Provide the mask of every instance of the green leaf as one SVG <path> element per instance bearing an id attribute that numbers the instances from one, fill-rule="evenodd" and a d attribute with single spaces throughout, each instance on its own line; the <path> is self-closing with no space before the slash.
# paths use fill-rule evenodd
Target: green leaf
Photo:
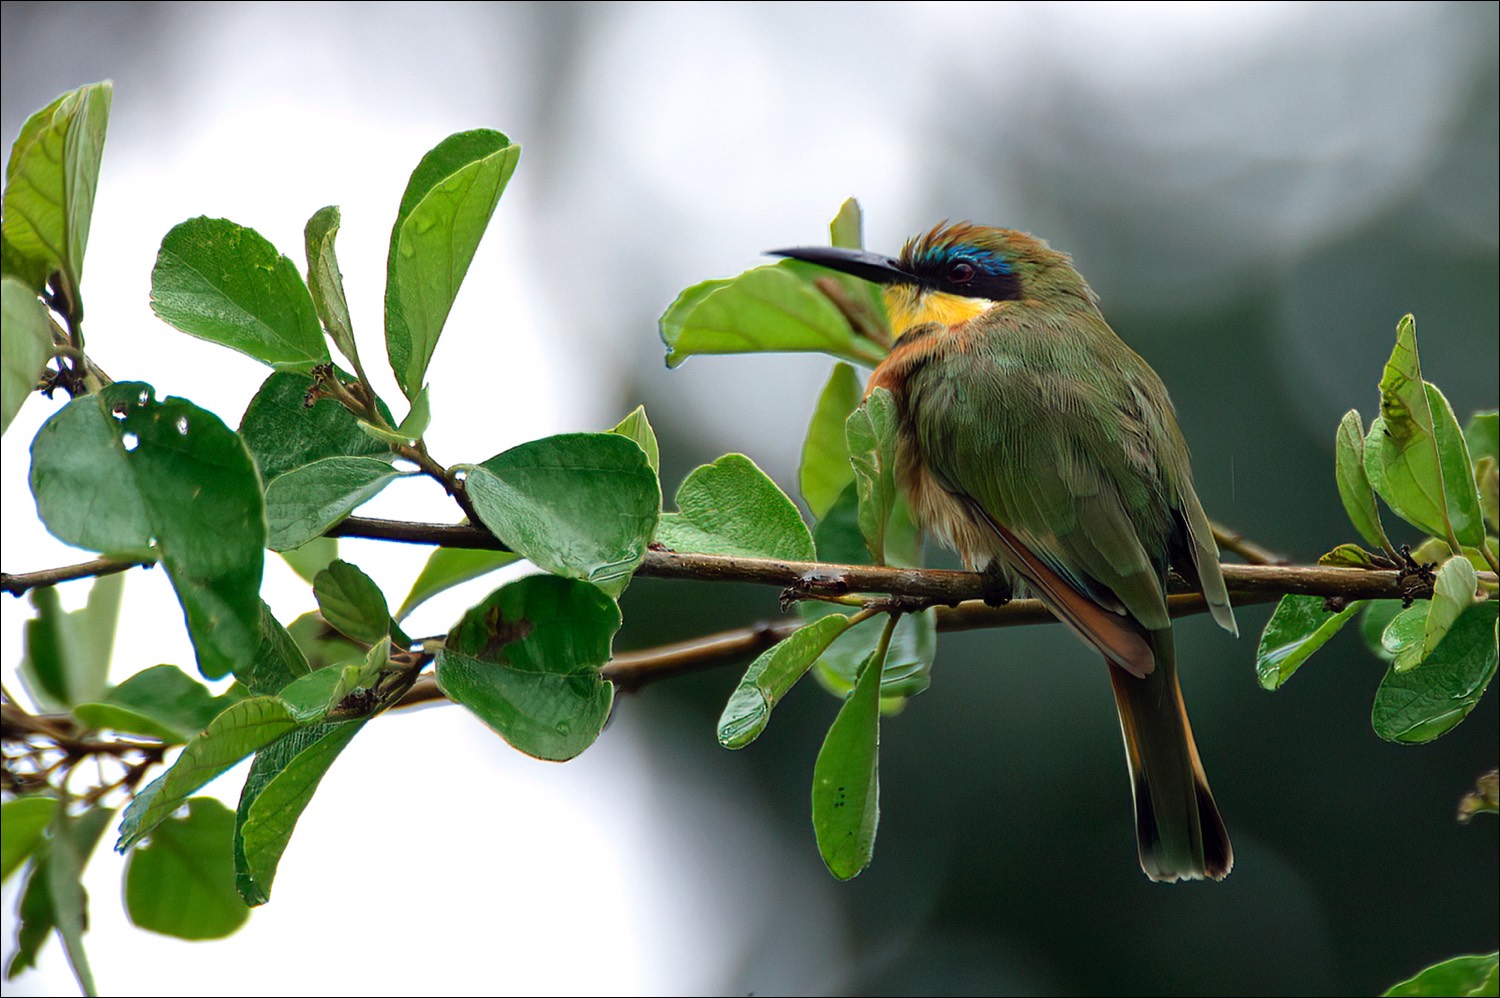
<path id="1" fill-rule="evenodd" d="M 20 900 L 17 906 L 16 946 L 5 972 L 6 980 L 13 979 L 26 970 L 35 968 L 40 949 L 55 926 L 49 883 L 50 842 L 44 840 L 37 849 L 34 862 L 28 867 L 20 888 Z"/>
<path id="2" fill-rule="evenodd" d="M 811 535 L 792 501 L 747 456 L 730 453 L 709 464 L 693 470 L 676 493 L 677 514 L 662 514 L 656 533 L 656 541 L 676 551 L 809 562 L 815 557 Z"/>
<path id="3" fill-rule="evenodd" d="M 812 814 L 815 833 L 822 858 L 831 873 L 842 881 L 858 875 L 871 861 L 879 815 L 878 797 L 879 695 L 881 663 L 874 654 L 861 669 L 853 691 L 841 707 L 822 744 L 815 763 L 812 793 Z"/>
<path id="4" fill-rule="evenodd" d="M 830 225 L 830 235 L 831 245 L 838 248 L 855 249 L 863 249 L 863 220 L 861 207 L 856 198 L 850 197 L 843 202 Z"/>
<path id="5" fill-rule="evenodd" d="M 1420 666 L 1402 673 L 1390 668 L 1377 691 L 1372 710 L 1372 725 L 1377 735 L 1389 741 L 1415 745 L 1431 741 L 1457 726 L 1476 705 L 1495 674 L 1497 662 L 1496 612 L 1499 601 L 1492 599 L 1467 608 Z M 1388 636 L 1407 614 L 1402 614 L 1387 629 Z"/>
<path id="6" fill-rule="evenodd" d="M 314 592 L 321 614 L 328 624 L 350 638 L 365 645 L 373 645 L 391 633 L 391 619 L 384 595 L 376 584 L 356 566 L 341 560 L 335 562 L 314 579 Z"/>
<path id="7" fill-rule="evenodd" d="M 871 554 L 865 544 L 859 523 L 859 500 L 857 485 L 851 480 L 815 525 L 813 533 L 818 562 L 834 564 L 870 564 Z"/>
<path id="8" fill-rule="evenodd" d="M 1384 531 L 1374 493 L 1365 470 L 1365 432 L 1358 411 L 1351 409 L 1341 420 L 1336 436 L 1336 477 L 1339 493 L 1349 519 L 1366 542 L 1382 551 L 1391 552 L 1395 551 Z"/>
<path id="9" fill-rule="evenodd" d="M 167 820 L 156 827 L 149 842 L 134 850 L 126 863 L 124 894 L 127 913 L 136 927 L 188 940 L 217 939 L 233 934 L 248 920 L 249 910 L 235 891 L 231 846 L 235 818 L 228 808 L 212 797 L 196 797 L 187 801 L 188 814 L 179 819 Z"/>
<path id="10" fill-rule="evenodd" d="M 1394 615 L 1381 633 L 1381 645 L 1389 659 L 1393 661 L 1399 656 L 1407 653 L 1410 648 L 1419 647 L 1425 634 L 1426 621 L 1430 601 L 1420 600 Z"/>
<path id="11" fill-rule="evenodd" d="M 1377 555 L 1351 543 L 1343 543 L 1318 558 L 1318 565 L 1371 569 L 1385 569 L 1391 567 L 1391 563 L 1382 555 Z"/>
<path id="12" fill-rule="evenodd" d="M 517 164 L 521 149 L 500 132 L 480 129 L 451 135 L 425 155 L 408 182 L 392 232 L 387 264 L 386 335 L 388 354 L 398 383 L 409 400 L 423 387 L 426 370 L 460 285 L 500 197 Z"/>
<path id="13" fill-rule="evenodd" d="M 254 906 L 267 903 L 279 862 L 297 822 L 332 763 L 364 725 L 364 719 L 326 723 L 295 730 L 257 753 L 242 791 L 233 832 L 234 884 L 245 904 Z"/>
<path id="14" fill-rule="evenodd" d="M 858 364 L 873 365 L 881 360 L 881 352 L 867 341 L 855 336 L 839 309 L 791 266 L 774 264 L 752 269 L 732 279 L 706 282 L 684 290 L 659 320 L 660 335 L 668 349 L 667 365 L 674 368 L 693 355 L 762 352 L 766 351 L 823 352 Z"/>
<path id="15" fill-rule="evenodd" d="M 75 818 L 63 807 L 54 812 L 47 869 L 47 883 L 55 926 L 64 946 L 69 963 L 85 995 L 96 995 L 97 991 L 83 946 L 82 937 L 88 925 L 88 898 L 82 884 L 83 871 L 114 811 L 95 806 Z"/>
<path id="16" fill-rule="evenodd" d="M 653 429 L 646 414 L 645 407 L 640 405 L 615 426 L 611 432 L 624 436 L 635 441 L 646 455 L 647 461 L 653 472 L 659 473 L 659 446 Z"/>
<path id="17" fill-rule="evenodd" d="M 236 676 L 250 692 L 257 695 L 273 694 L 312 670 L 309 662 L 288 630 L 282 626 L 262 601 L 257 649 L 248 667 L 237 670 Z M 317 615 L 307 615 L 315 618 L 319 627 L 326 626 Z"/>
<path id="18" fill-rule="evenodd" d="M 51 321 L 36 292 L 15 278 L 6 275 L 0 282 L 0 313 L 3 317 L 4 336 L 0 340 L 0 434 L 8 428 L 19 409 L 36 389 L 39 380 L 53 352 Z"/>
<path id="19" fill-rule="evenodd" d="M 886 532 L 896 497 L 895 462 L 896 415 L 894 399 L 886 389 L 875 389 L 846 421 L 846 436 L 859 496 L 859 527 L 876 565 L 886 565 Z"/>
<path id="20" fill-rule="evenodd" d="M 36 850 L 44 840 L 44 834 L 51 822 L 58 803 L 54 797 L 33 795 L 4 802 L 0 807 L 0 881 L 7 880 Z"/>
<path id="21" fill-rule="evenodd" d="M 1434 582 L 1434 592 L 1425 617 L 1421 642 L 1408 643 L 1395 657 L 1393 668 L 1400 673 L 1419 665 L 1434 650 L 1460 615 L 1476 602 L 1477 577 L 1473 567 L 1464 556 L 1449 558 L 1438 570 Z"/>
<path id="22" fill-rule="evenodd" d="M 402 621 L 419 605 L 438 594 L 460 584 L 480 577 L 519 560 L 520 556 L 513 552 L 507 552 L 440 547 L 433 551 L 395 615 L 397 621 Z"/>
<path id="23" fill-rule="evenodd" d="M 1279 689 L 1307 659 L 1337 633 L 1364 605 L 1365 601 L 1354 601 L 1338 612 L 1329 612 L 1325 597 L 1301 595 L 1287 595 L 1282 598 L 1262 633 L 1256 655 L 1256 670 L 1258 681 L 1264 690 Z"/>
<path id="24" fill-rule="evenodd" d="M 430 390 L 424 386 L 412 401 L 407 415 L 397 428 L 397 433 L 408 441 L 416 441 L 422 437 L 431 421 Z"/>
<path id="25" fill-rule="evenodd" d="M 66 542 L 113 554 L 160 556 L 183 608 L 202 673 L 215 679 L 248 664 L 258 641 L 261 578 L 266 528 L 260 480 L 242 441 L 211 413 L 180 398 L 155 401 L 151 387 L 140 383 L 116 383 L 93 395 L 76 399 L 46 422 L 32 445 L 31 485 L 41 517 L 53 533 Z"/>
<path id="26" fill-rule="evenodd" d="M 902 615 L 892 636 L 882 672 L 880 694 L 883 699 L 906 698 L 920 694 L 930 686 L 930 668 L 936 652 L 936 616 L 932 608 L 919 613 Z M 853 688 L 858 671 L 871 653 L 878 647 L 884 624 L 880 618 L 871 618 L 852 627 L 836 639 L 815 664 L 814 674 L 819 683 L 836 696 L 843 697 Z M 811 622 L 841 611 L 829 603 L 802 603 L 803 618 Z"/>
<path id="27" fill-rule="evenodd" d="M 720 744 L 729 749 L 742 748 L 754 741 L 765 729 L 775 705 L 806 672 L 831 643 L 848 628 L 848 617 L 835 612 L 801 628 L 759 656 L 751 665 L 730 697 L 718 722 L 717 736 Z"/>
<path id="28" fill-rule="evenodd" d="M 270 482 L 266 487 L 265 500 L 268 529 L 267 545 L 271 550 L 284 551 L 299 547 L 318 537 L 380 491 L 392 481 L 411 473 L 396 470 L 386 461 L 371 457 L 328 457 L 286 472 Z"/>
<path id="29" fill-rule="evenodd" d="M 358 419 L 338 402 L 324 397 L 310 407 L 304 403 L 314 380 L 309 375 L 290 372 L 275 372 L 266 379 L 246 410 L 239 431 L 258 466 L 263 481 L 268 483 L 285 473 L 323 458 L 338 456 L 357 457 L 389 455 L 389 446 L 364 434 Z M 393 419 L 382 401 L 376 403 L 387 421 Z"/>
<path id="30" fill-rule="evenodd" d="M 145 735 L 159 739 L 168 745 L 183 744 L 204 728 L 226 708 L 244 697 L 234 691 L 218 696 L 175 666 L 161 664 L 138 673 L 110 691 L 102 701 L 81 704 L 73 709 L 74 717 L 87 728 Z"/>
<path id="31" fill-rule="evenodd" d="M 105 81 L 66 92 L 26 120 L 11 150 L 5 177 L 3 232 L 5 248 L 5 272 L 23 279 L 33 291 L 41 292 L 53 272 L 61 272 L 67 288 L 62 289 L 80 317 L 79 289 L 112 97 L 112 83 Z"/>
<path id="32" fill-rule="evenodd" d="M 808 428 L 802 451 L 799 478 L 802 495 L 815 519 L 821 519 L 854 477 L 845 430 L 846 423 L 859 404 L 862 396 L 862 387 L 853 368 L 847 364 L 836 364 L 820 395 Z"/>
<path id="33" fill-rule="evenodd" d="M 77 611 L 63 611 L 55 587 L 40 587 L 31 591 L 30 600 L 38 617 L 25 623 L 25 655 L 19 671 L 25 686 L 47 710 L 64 711 L 76 704 L 99 698 L 105 690 L 124 585 L 123 572 L 99 577 L 92 583 L 86 605 Z"/>
<path id="34" fill-rule="evenodd" d="M 1500 411 L 1489 410 L 1475 413 L 1471 418 L 1464 431 L 1465 440 L 1472 459 L 1477 461 L 1485 456 L 1500 461 Z"/>
<path id="35" fill-rule="evenodd" d="M 466 491 L 485 526 L 510 547 L 543 570 L 592 582 L 614 597 L 623 591 L 655 532 L 661 504 L 660 486 L 639 445 L 615 433 L 559 435 L 525 443 L 467 469 Z"/>
<path id="36" fill-rule="evenodd" d="M 282 558 L 295 573 L 306 582 L 311 583 L 317 574 L 338 558 L 338 539 L 333 537 L 320 536 L 292 549 L 280 552 Z"/>
<path id="37" fill-rule="evenodd" d="M 501 588 L 466 613 L 448 636 L 445 649 L 437 652 L 436 681 L 446 695 L 467 708 L 519 750 L 542 760 L 565 761 L 578 755 L 595 741 L 609 715 L 614 688 L 598 672 L 611 656 L 610 645 L 621 620 L 616 604 L 595 585 L 543 574 L 522 579 Z"/>
<path id="38" fill-rule="evenodd" d="M 1401 600 L 1370 600 L 1361 618 L 1360 625 L 1361 636 L 1370 652 L 1387 663 L 1391 662 L 1395 656 L 1382 644 L 1382 634 L 1395 616 L 1403 611 Z"/>
<path id="39" fill-rule="evenodd" d="M 324 329 L 337 348 L 357 369 L 360 365 L 341 274 L 335 250 L 335 240 L 341 221 L 338 206 L 327 206 L 314 213 L 305 226 L 304 241 L 308 266 L 307 285 L 317 315 Z"/>
<path id="40" fill-rule="evenodd" d="M 1484 456 L 1475 462 L 1475 480 L 1480 499 L 1482 512 L 1485 522 L 1492 530 L 1500 528 L 1500 462 L 1489 456 Z M 1486 544 L 1493 538 L 1486 538 Z"/>
<path id="41" fill-rule="evenodd" d="M 8 980 L 36 965 L 36 957 L 48 934 L 55 928 L 63 940 L 69 961 L 85 993 L 96 993 L 80 938 L 87 922 L 86 897 L 80 882 L 82 870 L 114 812 L 108 808 L 90 807 L 74 818 L 63 808 L 54 808 L 49 833 L 36 848 L 21 891 L 16 950 L 6 971 Z"/>
<path id="42" fill-rule="evenodd" d="M 126 809 L 116 849 L 121 852 L 136 844 L 176 810 L 190 795 L 248 755 L 299 726 L 291 709 L 276 696 L 256 696 L 239 701 L 225 710 L 185 746 L 175 763 L 166 773 L 141 790 Z"/>
<path id="43" fill-rule="evenodd" d="M 1442 996 L 1465 996 L 1494 995 L 1496 991 L 1497 967 L 1500 963 L 1500 951 L 1482 955 L 1468 955 L 1455 957 L 1426 968 L 1413 977 L 1394 986 L 1384 993 L 1385 998 L 1438 998 Z"/>
<path id="44" fill-rule="evenodd" d="M 1381 381 L 1381 416 L 1373 420 L 1366 442 L 1366 469 L 1371 485 L 1396 513 L 1418 528 L 1458 546 L 1477 547 L 1483 543 L 1483 522 L 1468 453 L 1449 403 L 1436 388 L 1422 380 L 1416 345 L 1414 320 L 1409 315 L 1399 323 L 1397 343 Z"/>
<path id="45" fill-rule="evenodd" d="M 304 370 L 331 360 L 311 297 L 294 263 L 254 230 L 225 219 L 198 217 L 176 225 L 163 239 L 152 275 L 152 308 L 163 321 L 190 335 L 227 346 L 273 367 Z"/>
<path id="46" fill-rule="evenodd" d="M 42 520 L 53 535 L 75 546 L 121 557 L 154 558 L 152 522 L 116 421 L 99 394 L 75 399 L 48 418 L 31 444 L 30 484 Z M 152 396 L 150 386 L 125 384 L 147 400 Z M 117 383 L 105 392 L 114 393 L 123 386 Z"/>
<path id="47" fill-rule="evenodd" d="M 310 612 L 297 617 L 283 632 L 299 658 L 305 657 L 305 665 L 313 671 L 319 671 L 332 666 L 362 659 L 368 648 L 350 641 L 327 624 L 318 612 Z M 256 693 L 273 692 L 285 687 L 286 683 L 267 689 L 255 689 Z"/>

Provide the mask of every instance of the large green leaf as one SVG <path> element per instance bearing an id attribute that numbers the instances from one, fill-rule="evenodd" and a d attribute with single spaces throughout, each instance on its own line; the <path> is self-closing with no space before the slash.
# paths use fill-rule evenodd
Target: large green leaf
<path id="1" fill-rule="evenodd" d="M 1336 437 L 1336 480 L 1342 502 L 1351 522 L 1359 533 L 1372 546 L 1384 552 L 1395 551 L 1384 531 L 1374 493 L 1365 470 L 1365 432 L 1358 411 L 1350 409 L 1341 420 Z"/>
<path id="2" fill-rule="evenodd" d="M 1408 522 L 1434 536 L 1470 547 L 1480 547 L 1484 538 L 1482 515 L 1467 448 L 1450 405 L 1438 389 L 1422 380 L 1412 316 L 1405 317 L 1398 326 L 1397 342 L 1381 380 L 1381 415 L 1373 421 L 1365 443 L 1365 461 L 1370 483 L 1387 504 Z"/>
<path id="3" fill-rule="evenodd" d="M 389 446 L 362 431 L 360 421 L 342 405 L 330 399 L 322 399 L 309 407 L 304 403 L 313 381 L 306 373 L 276 372 L 267 378 L 245 411 L 239 430 L 266 483 L 289 471 L 327 457 L 342 456 L 359 457 L 389 454 Z M 387 420 L 391 421 L 391 414 L 382 401 L 377 406 Z"/>
<path id="4" fill-rule="evenodd" d="M 259 591 L 266 529 L 260 483 L 252 460 L 240 439 L 213 414 L 177 397 L 157 402 L 149 385 L 119 382 L 94 395 L 76 399 L 45 423 L 32 445 L 31 485 L 41 517 L 52 533 L 69 543 L 115 555 L 161 557 L 182 606 L 202 673 L 215 679 L 248 664 L 257 644 L 260 619 Z"/>
<path id="5" fill-rule="evenodd" d="M 514 550 L 548 572 L 593 582 L 613 596 L 622 592 L 655 533 L 661 502 L 659 483 L 637 443 L 614 433 L 559 435 L 525 443 L 465 470 L 467 492 L 484 525 Z"/>
<path id="6" fill-rule="evenodd" d="M 820 853 L 830 872 L 841 881 L 857 876 L 871 861 L 879 815 L 878 754 L 881 663 L 874 654 L 861 669 L 853 691 L 841 707 L 822 744 L 815 763 L 812 791 L 812 819 Z"/>
<path id="7" fill-rule="evenodd" d="M 804 440 L 799 470 L 799 482 L 803 498 L 815 518 L 821 519 L 854 477 L 846 434 L 846 423 L 859 404 L 862 396 L 862 387 L 853 368 L 841 362 L 835 366 L 818 400 Z"/>
<path id="8" fill-rule="evenodd" d="M 436 679 L 444 694 L 467 708 L 516 748 L 538 758 L 561 761 L 575 757 L 595 741 L 609 715 L 614 688 L 598 672 L 610 657 L 610 646 L 621 619 L 614 601 L 597 587 L 584 582 L 544 575 L 525 578 L 499 589 L 464 615 L 437 656 Z"/>
<path id="9" fill-rule="evenodd" d="M 340 212 L 338 206 L 328 206 L 313 214 L 304 229 L 304 243 L 308 266 L 307 285 L 317 314 L 328 336 L 343 355 L 358 367 L 359 360 L 342 279 L 335 251 L 335 240 L 340 224 Z"/>
<path id="10" fill-rule="evenodd" d="M 276 696 L 256 696 L 239 701 L 224 711 L 186 745 L 176 761 L 167 772 L 137 793 L 125 812 L 116 849 L 122 852 L 137 843 L 174 812 L 193 793 L 245 757 L 299 726 L 292 710 Z"/>
<path id="11" fill-rule="evenodd" d="M 1431 653 L 1416 667 L 1400 673 L 1392 666 L 1377 691 L 1372 709 L 1372 726 L 1379 736 L 1394 743 L 1419 744 L 1434 740 L 1460 723 L 1478 702 L 1497 671 L 1497 600 L 1491 599 L 1467 608 Z M 1387 629 L 1389 635 L 1406 614 L 1397 617 Z"/>
<path id="12" fill-rule="evenodd" d="M 395 470 L 389 462 L 373 457 L 327 457 L 284 473 L 266 485 L 265 499 L 268 528 L 267 546 L 272 550 L 285 551 L 302 546 L 345 518 L 357 507 L 375 496 L 392 481 L 412 473 Z"/>
<path id="13" fill-rule="evenodd" d="M 751 665 L 730 697 L 718 722 L 718 740 L 725 748 L 738 749 L 750 744 L 764 731 L 775 705 L 806 672 L 831 643 L 847 629 L 849 617 L 834 612 L 801 628 L 759 656 Z"/>
<path id="14" fill-rule="evenodd" d="M 40 587 L 31 591 L 30 600 L 38 615 L 24 625 L 25 653 L 19 672 L 25 686 L 46 710 L 65 711 L 73 706 L 100 697 L 105 690 L 124 585 L 123 572 L 95 579 L 84 607 L 74 611 L 63 611 L 55 587 Z"/>
<path id="15" fill-rule="evenodd" d="M 1500 965 L 1500 951 L 1487 954 L 1458 956 L 1426 968 L 1413 977 L 1394 986 L 1384 993 L 1384 998 L 1442 998 L 1446 996 L 1492 996 L 1496 994 L 1497 969 Z"/>
<path id="16" fill-rule="evenodd" d="M 326 772 L 345 747 L 363 727 L 365 719 L 324 723 L 295 730 L 257 753 L 242 791 L 233 831 L 233 883 L 244 903 L 252 906 L 267 903 L 280 859 L 296 824 Z"/>
<path id="17" fill-rule="evenodd" d="M 51 321 L 36 292 L 15 278 L 7 276 L 0 280 L 0 312 L 3 316 L 4 337 L 0 339 L 0 434 L 8 428 L 19 409 L 36 389 L 38 382 L 53 352 Z"/>
<path id="18" fill-rule="evenodd" d="M 1261 635 L 1256 655 L 1256 670 L 1258 681 L 1265 690 L 1279 689 L 1308 658 L 1336 634 L 1365 605 L 1364 601 L 1353 601 L 1337 612 L 1330 611 L 1324 597 L 1300 595 L 1283 596 Z"/>
<path id="19" fill-rule="evenodd" d="M 3 219 L 4 271 L 23 280 L 33 291 L 40 292 L 53 273 L 60 272 L 66 283 L 65 293 L 75 304 L 75 313 L 81 316 L 78 295 L 112 97 L 112 84 L 106 80 L 65 93 L 27 119 L 12 147 L 6 170 Z"/>
<path id="20" fill-rule="evenodd" d="M 840 310 L 793 266 L 795 260 L 755 268 L 732 279 L 703 282 L 682 292 L 659 320 L 660 335 L 668 349 L 667 364 L 673 368 L 692 355 L 761 352 L 767 351 L 822 352 L 857 363 L 873 365 L 883 357 L 880 350 L 854 334 Z"/>
<path id="21" fill-rule="evenodd" d="M 500 132 L 480 129 L 451 135 L 426 154 L 408 181 L 392 231 L 387 265 L 386 336 L 388 353 L 397 382 L 410 400 L 423 388 L 426 370 L 460 285 L 500 197 L 517 164 L 521 149 Z"/>
<path id="22" fill-rule="evenodd" d="M 811 562 L 815 556 L 812 538 L 793 502 L 749 458 L 741 454 L 729 454 L 696 469 L 685 480 L 675 496 L 679 512 L 663 514 L 657 528 L 656 541 L 675 551 Z"/>
<path id="23" fill-rule="evenodd" d="M 177 938 L 194 940 L 223 938 L 236 932 L 248 920 L 249 910 L 235 891 L 231 847 L 234 817 L 227 807 L 212 797 L 196 797 L 187 801 L 187 815 L 160 823 L 151 834 L 150 841 L 134 849 L 126 864 L 124 893 L 126 908 L 133 925 Z"/>
<path id="24" fill-rule="evenodd" d="M 152 306 L 157 315 L 172 326 L 195 337 L 217 342 L 278 368 L 305 370 L 331 360 L 313 302 L 295 264 L 256 231 L 224 219 L 197 217 L 176 225 L 163 239 L 152 275 Z"/>

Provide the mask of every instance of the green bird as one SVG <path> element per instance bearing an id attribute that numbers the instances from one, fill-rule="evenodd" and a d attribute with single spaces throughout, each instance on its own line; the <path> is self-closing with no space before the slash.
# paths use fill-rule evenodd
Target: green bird
<path id="1" fill-rule="evenodd" d="M 1165 586 L 1169 566 L 1200 589 L 1219 625 L 1237 634 L 1211 528 L 1194 490 L 1187 446 L 1161 378 L 1105 323 L 1096 296 L 1066 256 L 1027 234 L 1000 228 L 945 223 L 907 243 L 898 259 L 860 250 L 818 247 L 773 251 L 882 284 L 896 342 L 868 384 L 890 390 L 898 408 L 897 476 L 918 520 L 974 569 L 995 572 L 1031 593 L 1107 661 L 1132 780 L 1140 864 L 1152 880 L 1223 879 L 1233 864 L 1231 845 L 1195 747 L 1179 684 Z"/>

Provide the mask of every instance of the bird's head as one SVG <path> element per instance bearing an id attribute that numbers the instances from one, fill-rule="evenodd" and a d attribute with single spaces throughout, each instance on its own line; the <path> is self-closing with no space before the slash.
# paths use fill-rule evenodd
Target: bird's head
<path id="1" fill-rule="evenodd" d="M 1092 302 L 1092 296 L 1066 256 L 1027 234 L 1008 229 L 944 222 L 925 234 L 908 240 L 897 258 L 867 251 L 827 247 L 809 247 L 775 250 L 771 254 L 811 262 L 881 284 L 894 335 L 898 337 L 913 327 L 934 323 L 949 326 L 960 325 L 1004 303 L 1057 295 L 1078 295 Z"/>

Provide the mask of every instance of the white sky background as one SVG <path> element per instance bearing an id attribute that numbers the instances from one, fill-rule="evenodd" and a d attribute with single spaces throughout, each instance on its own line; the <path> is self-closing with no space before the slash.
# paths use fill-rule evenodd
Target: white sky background
<path id="1" fill-rule="evenodd" d="M 338 251 L 364 359 L 387 400 L 400 397 L 378 357 L 388 228 L 407 177 L 424 152 L 454 130 L 494 126 L 524 145 L 521 162 L 474 263 L 432 364 L 432 452 L 442 461 L 477 460 L 542 434 L 609 427 L 639 401 L 617 395 L 625 377 L 652 396 L 655 419 L 684 422 L 719 451 L 744 450 L 790 487 L 807 411 L 766 403 L 766 384 L 810 407 L 827 362 L 802 356 L 696 361 L 667 374 L 654 320 L 683 286 L 758 264 L 762 248 L 823 242 L 831 213 L 851 193 L 866 204 L 868 246 L 888 251 L 945 215 L 1029 229 L 1078 254 L 1083 271 L 1121 301 L 1167 296 L 1213 302 L 1302 248 L 1405 197 L 1454 128 L 1471 64 L 1495 38 L 1470 37 L 1425 5 L 1175 4 L 641 5 L 552 8 L 426 5 L 171 5 L 153 8 L 4 5 L 4 135 L 65 88 L 110 76 L 117 86 L 84 283 L 90 353 L 114 378 L 142 378 L 214 410 L 232 427 L 266 372 L 252 361 L 173 331 L 152 317 L 146 296 L 157 243 L 173 224 L 201 213 L 249 224 L 298 261 L 305 218 L 327 203 L 343 206 Z M 373 723 L 332 770 L 289 845 L 270 904 L 231 940 L 194 946 L 130 929 L 117 902 L 120 861 L 103 847 L 90 868 L 92 964 L 107 994 L 267 993 L 296 982 L 347 992 L 692 993 L 736 986 L 749 955 L 738 944 L 775 926 L 784 988 L 836 990 L 850 952 L 835 890 L 806 841 L 785 843 L 757 821 L 749 789 L 652 769 L 625 709 L 593 750 L 561 768 L 521 757 L 458 708 L 440 707 Z M 27 443 L 54 406 L 33 399 L 3 438 L 4 568 L 11 573 L 81 560 L 37 525 L 26 483 Z M 191 667 L 192 655 L 163 572 L 132 573 L 116 653 L 116 679 L 162 661 Z M 1494 189 L 1487 204 L 1430 191 L 1430 235 L 1494 244 Z M 400 601 L 426 550 L 346 542 L 343 550 Z M 438 521 L 456 516 L 435 485 L 403 481 L 367 511 Z M 1154 207 L 1127 245 L 1090 243 L 1089 218 L 1113 216 L 1120 198 Z M 284 621 L 312 606 L 308 590 L 271 556 L 265 596 Z M 54 941 L 39 972 L 6 985 L 6 993 L 70 993 L 75 986 Z M 493 579 L 434 602 L 411 621 L 411 633 L 441 632 Z M 26 604 L 5 598 L 0 661 L 12 686 Z M 1039 175 L 1077 191 L 1065 205 L 1029 196 Z M 1287 344 L 1295 350 L 1342 348 L 1300 333 L 1290 307 Z M 13 896 L 6 890 L 4 948 L 13 949 Z M 560 950 L 556 925 L 572 923 L 581 934 Z M 232 803 L 239 785 L 234 773 L 213 788 Z M 1322 384 L 1313 396 L 1348 397 L 1342 385 Z M 1129 262 L 1143 252 L 1157 261 L 1144 275 Z M 1096 161 L 1101 133 L 1114 149 L 1109 163 Z"/>

